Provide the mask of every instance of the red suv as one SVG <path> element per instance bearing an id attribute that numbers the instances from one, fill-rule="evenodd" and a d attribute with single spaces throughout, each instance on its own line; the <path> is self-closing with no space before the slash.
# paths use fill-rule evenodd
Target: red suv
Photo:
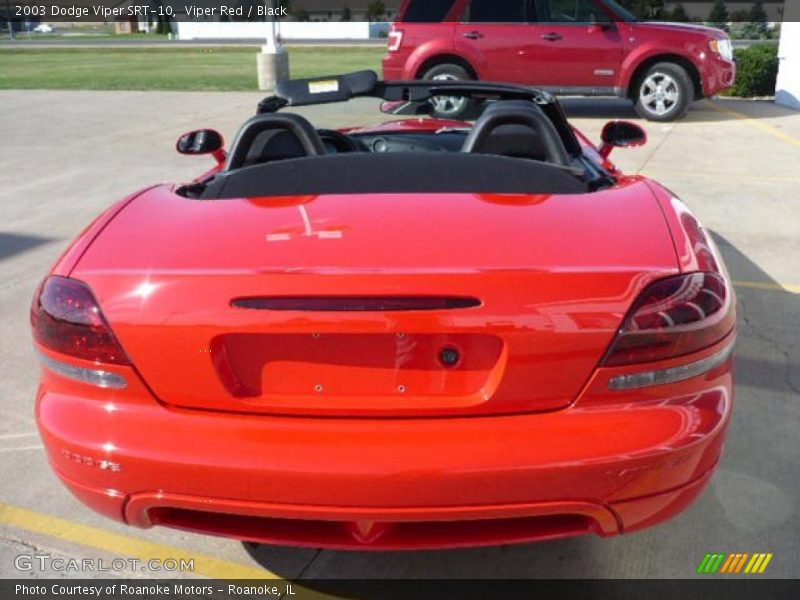
<path id="1" fill-rule="evenodd" d="M 404 0 L 389 34 L 388 52 L 383 61 L 384 79 L 477 79 L 531 85 L 562 95 L 619 96 L 633 100 L 640 116 L 654 121 L 670 121 L 682 116 L 693 101 L 719 93 L 734 84 L 735 68 L 730 40 L 723 31 L 698 25 L 640 21 L 613 0 Z M 438 115 L 444 117 L 464 117 L 468 107 L 464 99 L 442 98 L 434 105 Z"/>

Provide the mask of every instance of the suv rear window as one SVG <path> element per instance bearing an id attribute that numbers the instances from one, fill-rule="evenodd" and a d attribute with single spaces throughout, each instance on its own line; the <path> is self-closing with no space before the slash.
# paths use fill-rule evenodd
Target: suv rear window
<path id="1" fill-rule="evenodd" d="M 445 18 L 457 0 L 411 0 L 403 16 L 403 22 L 416 23 L 429 23 L 442 22 Z"/>

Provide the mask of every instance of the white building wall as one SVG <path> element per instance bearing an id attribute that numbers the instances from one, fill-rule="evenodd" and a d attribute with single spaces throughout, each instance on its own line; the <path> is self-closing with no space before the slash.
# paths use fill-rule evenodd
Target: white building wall
<path id="1" fill-rule="evenodd" d="M 786 20 L 782 25 L 781 37 L 778 55 L 780 60 L 779 71 L 776 89 L 776 103 L 781 105 L 800 110 L 800 22 Z"/>
<path id="2" fill-rule="evenodd" d="M 255 39 L 265 38 L 271 24 L 267 22 L 177 22 L 177 36 L 179 40 L 206 39 L 210 40 Z M 336 40 L 359 39 L 370 39 L 371 24 L 367 22 L 296 22 L 286 21 L 279 23 L 279 33 L 282 39 L 286 40 L 295 39 L 325 39 Z"/>

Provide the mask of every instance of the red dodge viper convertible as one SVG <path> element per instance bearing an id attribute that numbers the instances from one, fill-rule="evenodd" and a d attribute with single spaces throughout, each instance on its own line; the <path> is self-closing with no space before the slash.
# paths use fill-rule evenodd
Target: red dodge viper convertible
<path id="1" fill-rule="evenodd" d="M 36 352 L 43 368 L 35 413 L 53 470 L 81 501 L 108 517 L 139 527 L 158 525 L 258 542 L 333 548 L 407 549 L 511 543 L 593 533 L 608 537 L 660 523 L 685 509 L 702 492 L 719 462 L 733 401 L 732 352 L 735 335 L 735 300 L 731 283 L 709 234 L 673 193 L 646 177 L 624 175 L 607 160 L 612 148 L 644 144 L 644 132 L 631 122 L 609 122 L 597 147 L 570 126 L 557 100 L 540 91 L 500 84 L 448 81 L 382 82 L 370 71 L 321 79 L 284 81 L 243 126 L 227 152 L 217 131 L 200 129 L 179 138 L 179 153 L 213 155 L 218 165 L 189 184 L 153 186 L 127 197 L 97 218 L 60 259 L 35 293 L 31 316 Z M 282 108 L 352 100 L 359 109 L 380 105 L 396 119 L 378 126 L 327 131 Z M 434 104 L 466 98 L 476 117 L 474 123 L 430 118 Z"/>

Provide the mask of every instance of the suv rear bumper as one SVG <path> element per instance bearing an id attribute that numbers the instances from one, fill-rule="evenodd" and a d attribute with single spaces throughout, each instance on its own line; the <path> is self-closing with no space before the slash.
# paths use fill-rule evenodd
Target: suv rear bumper
<path id="1" fill-rule="evenodd" d="M 413 74 L 411 77 L 407 77 L 407 73 L 405 71 L 405 65 L 407 61 L 398 53 L 392 53 L 390 52 L 385 55 L 382 60 L 382 78 L 386 81 L 413 79 Z"/>
<path id="2" fill-rule="evenodd" d="M 547 413 L 467 418 L 393 419 L 296 418 L 230 414 L 168 408 L 158 403 L 139 382 L 123 393 L 100 390 L 45 372 L 37 403 L 38 423 L 53 467 L 71 491 L 94 510 L 140 528 L 158 524 L 254 541 L 326 547 L 378 549 L 460 546 L 528 541 L 588 533 L 613 535 L 653 525 L 681 511 L 700 493 L 719 460 L 732 404 L 731 358 L 713 371 L 687 381 L 630 392 L 600 394 L 604 369 L 599 369 L 579 400 L 568 409 Z"/>

